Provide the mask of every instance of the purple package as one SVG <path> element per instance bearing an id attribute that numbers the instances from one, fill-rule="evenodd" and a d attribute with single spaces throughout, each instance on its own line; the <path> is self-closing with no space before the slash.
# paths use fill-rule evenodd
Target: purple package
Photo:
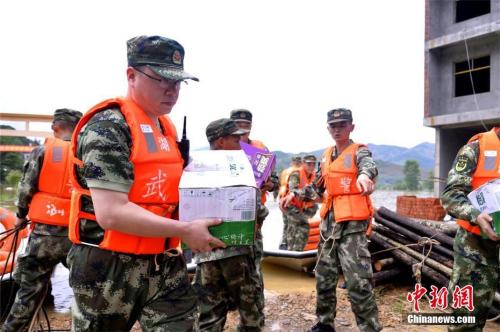
<path id="1" fill-rule="evenodd" d="M 240 141 L 240 146 L 247 156 L 252 166 L 253 170 L 254 176 L 256 180 L 257 187 L 260 188 L 265 181 L 267 180 L 274 168 L 276 163 L 276 158 L 275 154 L 267 150 L 257 148 L 249 144 Z"/>

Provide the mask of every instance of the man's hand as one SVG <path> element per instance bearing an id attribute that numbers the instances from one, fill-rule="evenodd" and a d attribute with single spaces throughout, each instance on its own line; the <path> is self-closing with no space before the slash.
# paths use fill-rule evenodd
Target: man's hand
<path id="1" fill-rule="evenodd" d="M 483 232 L 490 240 L 495 241 L 499 241 L 500 237 L 496 234 L 491 225 L 492 219 L 492 217 L 488 214 L 484 212 L 477 217 L 477 223 Z"/>
<path id="2" fill-rule="evenodd" d="M 284 212 L 287 207 L 288 207 L 295 196 L 292 192 L 290 192 L 284 197 L 280 200 L 279 206 L 281 211 Z"/>
<path id="3" fill-rule="evenodd" d="M 191 248 L 194 253 L 211 251 L 214 248 L 220 247 L 225 248 L 226 244 L 217 238 L 213 237 L 208 231 L 208 227 L 221 224 L 223 222 L 219 219 L 198 219 L 186 223 L 187 228 L 185 232 L 182 236 L 182 241 Z"/>
<path id="4" fill-rule="evenodd" d="M 268 179 L 262 184 L 261 189 L 264 191 L 268 191 L 268 192 L 273 190 L 274 188 L 274 184 L 270 177 L 268 177 Z"/>
<path id="5" fill-rule="evenodd" d="M 18 229 L 23 229 L 28 225 L 28 221 L 25 217 L 23 218 L 16 217 L 15 226 L 16 227 L 21 227 Z"/>
<path id="6" fill-rule="evenodd" d="M 374 182 L 365 174 L 360 174 L 357 179 L 357 180 L 356 184 L 358 188 L 362 193 L 362 195 L 369 195 L 374 191 L 375 187 Z"/>

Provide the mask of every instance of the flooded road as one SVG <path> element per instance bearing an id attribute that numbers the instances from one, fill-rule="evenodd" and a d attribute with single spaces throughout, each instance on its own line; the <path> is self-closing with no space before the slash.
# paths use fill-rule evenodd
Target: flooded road
<path id="1" fill-rule="evenodd" d="M 284 267 L 270 263 L 268 263 L 264 260 L 262 267 L 264 279 L 265 290 L 279 293 L 300 292 L 309 293 L 315 289 L 315 280 L 313 276 L 306 273 Z"/>
<path id="2" fill-rule="evenodd" d="M 52 294 L 54 297 L 54 312 L 65 313 L 69 312 L 71 307 L 71 303 L 73 299 L 73 294 L 72 290 L 69 285 L 68 280 L 69 274 L 69 270 L 62 265 L 63 264 L 58 264 L 51 279 L 52 285 Z"/>

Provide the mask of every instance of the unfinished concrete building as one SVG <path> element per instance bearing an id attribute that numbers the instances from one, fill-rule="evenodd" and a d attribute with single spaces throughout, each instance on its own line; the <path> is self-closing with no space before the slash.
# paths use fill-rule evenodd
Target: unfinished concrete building
<path id="1" fill-rule="evenodd" d="M 489 129 L 500 122 L 500 0 L 426 0 L 425 63 L 425 86 L 424 125 L 435 128 L 436 134 L 435 176 L 445 180 L 458 149 L 474 134 Z M 436 194 L 442 192 L 445 183 L 436 181 L 434 189 Z"/>

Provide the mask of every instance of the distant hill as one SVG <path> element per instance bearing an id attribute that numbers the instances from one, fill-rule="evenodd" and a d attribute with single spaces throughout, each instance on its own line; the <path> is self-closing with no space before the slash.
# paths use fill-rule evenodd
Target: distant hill
<path id="1" fill-rule="evenodd" d="M 369 147 L 373 154 L 374 160 L 381 160 L 403 166 L 406 160 L 417 160 L 422 170 L 431 170 L 434 166 L 434 153 L 435 149 L 434 144 L 425 142 L 417 145 L 411 148 L 407 148 L 390 145 L 384 145 L 368 144 Z"/>
<path id="2" fill-rule="evenodd" d="M 425 142 L 419 144 L 412 148 L 408 148 L 391 145 L 386 145 L 368 144 L 370 150 L 377 164 L 379 171 L 378 183 L 382 186 L 392 185 L 403 179 L 403 166 L 407 160 L 417 160 L 420 166 L 422 179 L 427 178 L 428 174 L 434 167 L 434 144 Z M 289 153 L 281 151 L 274 151 L 277 156 L 277 164 L 276 169 L 280 171 L 289 166 L 291 158 L 295 153 Z M 324 149 L 307 152 L 296 153 L 303 156 L 307 154 L 313 154 L 320 160 Z"/>

